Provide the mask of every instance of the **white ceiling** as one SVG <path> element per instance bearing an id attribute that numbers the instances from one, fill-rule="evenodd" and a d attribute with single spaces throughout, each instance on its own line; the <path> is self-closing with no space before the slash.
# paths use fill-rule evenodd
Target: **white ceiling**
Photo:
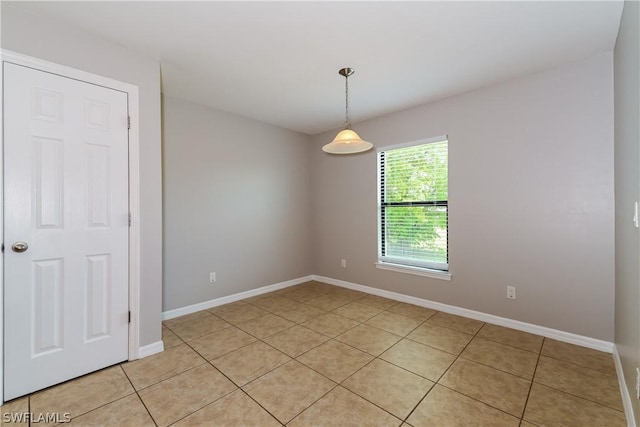
<path id="1" fill-rule="evenodd" d="M 127 2 L 18 2 L 10 4 L 40 15 L 49 16 L 161 60 L 164 93 L 308 134 L 315 134 L 340 127 L 344 120 L 344 78 L 337 74 L 338 69 L 349 65 L 357 71 L 349 80 L 351 122 L 361 121 L 602 52 L 613 50 L 623 7 L 622 0 L 604 1 L 500 1 L 329 2 L 155 1 Z"/>

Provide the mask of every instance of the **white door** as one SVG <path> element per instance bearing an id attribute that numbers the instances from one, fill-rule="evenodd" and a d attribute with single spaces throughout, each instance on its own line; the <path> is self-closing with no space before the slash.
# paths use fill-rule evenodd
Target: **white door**
<path id="1" fill-rule="evenodd" d="M 127 93 L 6 62 L 4 66 L 4 234 L 5 238 L 4 323 L 4 399 L 8 400 L 128 359 L 128 158 Z"/>

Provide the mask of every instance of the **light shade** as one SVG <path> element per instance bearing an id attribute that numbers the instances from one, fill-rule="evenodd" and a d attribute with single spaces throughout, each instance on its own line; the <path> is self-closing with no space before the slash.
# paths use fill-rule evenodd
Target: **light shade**
<path id="1" fill-rule="evenodd" d="M 323 146 L 322 151 L 333 154 L 349 154 L 367 151 L 373 147 L 372 143 L 362 140 L 356 132 L 350 129 L 344 129 L 338 133 L 332 142 Z"/>

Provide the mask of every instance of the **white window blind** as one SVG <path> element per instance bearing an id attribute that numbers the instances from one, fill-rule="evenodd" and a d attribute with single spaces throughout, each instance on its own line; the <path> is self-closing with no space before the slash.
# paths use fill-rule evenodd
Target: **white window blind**
<path id="1" fill-rule="evenodd" d="M 379 261 L 389 263 L 448 271 L 448 140 L 442 140 L 412 146 L 379 151 Z"/>

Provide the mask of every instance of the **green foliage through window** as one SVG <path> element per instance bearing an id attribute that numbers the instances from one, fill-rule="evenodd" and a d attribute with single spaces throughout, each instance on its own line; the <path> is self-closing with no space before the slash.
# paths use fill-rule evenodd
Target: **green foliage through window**
<path id="1" fill-rule="evenodd" d="M 431 268 L 448 271 L 448 140 L 379 152 L 380 194 L 380 257 L 381 261 Z"/>

